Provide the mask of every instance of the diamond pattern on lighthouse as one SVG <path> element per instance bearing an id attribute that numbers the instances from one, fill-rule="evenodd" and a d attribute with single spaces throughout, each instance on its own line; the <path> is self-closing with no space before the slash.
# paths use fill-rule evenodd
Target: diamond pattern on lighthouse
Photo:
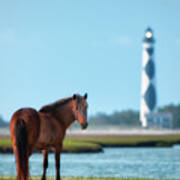
<path id="1" fill-rule="evenodd" d="M 150 47 L 146 49 L 148 50 L 147 51 L 150 56 L 152 56 L 152 55 L 154 51 L 155 50 L 151 47 Z"/>
<path id="2" fill-rule="evenodd" d="M 148 87 L 148 88 L 145 93 L 144 95 L 145 101 L 148 107 L 152 112 L 154 108 L 155 108 L 156 104 L 156 94 L 155 89 L 153 85 L 154 84 L 150 84 Z"/>
<path id="3" fill-rule="evenodd" d="M 142 76 L 141 99 L 141 105 L 140 118 L 143 127 L 148 127 L 147 116 L 148 115 L 156 112 L 157 99 L 156 92 L 156 70 L 154 58 L 154 42 L 155 42 L 152 29 L 151 28 L 147 28 L 147 29 L 145 32 L 145 36 L 143 42 L 143 51 L 142 56 L 143 54 L 142 61 Z"/>
<path id="4" fill-rule="evenodd" d="M 145 67 L 145 71 L 149 78 L 152 79 L 154 77 L 155 73 L 155 71 L 154 62 L 150 59 L 146 65 Z"/>

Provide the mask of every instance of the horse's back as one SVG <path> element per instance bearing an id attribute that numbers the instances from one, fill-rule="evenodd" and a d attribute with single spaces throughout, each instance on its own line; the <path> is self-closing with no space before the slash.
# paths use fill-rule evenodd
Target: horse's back
<path id="1" fill-rule="evenodd" d="M 12 115 L 12 117 L 10 123 L 10 132 L 12 140 L 15 138 L 15 131 L 18 121 L 23 121 L 25 125 L 27 133 L 28 140 L 28 144 L 31 145 L 33 145 L 38 138 L 39 134 L 40 126 L 40 119 L 38 114 L 36 110 L 32 108 L 23 108 L 18 110 Z"/>

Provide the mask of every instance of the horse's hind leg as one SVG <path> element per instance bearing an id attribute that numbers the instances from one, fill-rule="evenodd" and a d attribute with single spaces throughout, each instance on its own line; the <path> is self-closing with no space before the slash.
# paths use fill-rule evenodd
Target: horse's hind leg
<path id="1" fill-rule="evenodd" d="M 19 163 L 20 163 L 19 160 L 20 162 L 18 155 L 18 153 L 16 147 L 13 147 L 15 156 L 16 158 L 16 166 L 17 176 L 17 180 L 21 180 L 21 172 L 20 174 L 21 171 Z"/>
<path id="2" fill-rule="evenodd" d="M 28 178 L 28 151 L 27 132 L 26 125 L 23 119 L 16 119 L 18 120 L 14 122 L 16 123 L 11 124 L 10 131 L 11 129 L 11 136 L 13 149 L 16 157 L 17 176 L 17 179 L 23 180 L 27 180 Z"/>
<path id="3" fill-rule="evenodd" d="M 42 150 L 43 156 L 43 174 L 41 179 L 44 180 L 46 179 L 46 171 L 48 167 L 48 151 L 46 150 Z"/>

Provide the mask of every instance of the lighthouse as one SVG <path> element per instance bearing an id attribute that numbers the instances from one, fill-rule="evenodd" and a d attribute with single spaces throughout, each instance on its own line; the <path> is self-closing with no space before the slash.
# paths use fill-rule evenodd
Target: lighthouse
<path id="1" fill-rule="evenodd" d="M 140 116 L 140 120 L 142 124 L 143 127 L 146 128 L 148 127 L 148 123 L 147 116 L 156 112 L 157 103 L 156 86 L 156 74 L 155 69 L 154 50 L 154 45 L 155 43 L 154 36 L 153 32 L 151 28 L 147 28 L 145 32 L 145 35 L 143 41 L 143 46 L 142 65 L 142 72 L 141 91 L 141 99 Z"/>

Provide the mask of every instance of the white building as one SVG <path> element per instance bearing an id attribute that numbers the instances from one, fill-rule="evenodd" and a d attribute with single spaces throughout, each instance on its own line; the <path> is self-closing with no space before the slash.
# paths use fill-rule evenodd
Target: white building
<path id="1" fill-rule="evenodd" d="M 151 113 L 146 115 L 148 128 L 155 129 L 172 129 L 173 119 L 172 114 L 170 113 Z"/>

